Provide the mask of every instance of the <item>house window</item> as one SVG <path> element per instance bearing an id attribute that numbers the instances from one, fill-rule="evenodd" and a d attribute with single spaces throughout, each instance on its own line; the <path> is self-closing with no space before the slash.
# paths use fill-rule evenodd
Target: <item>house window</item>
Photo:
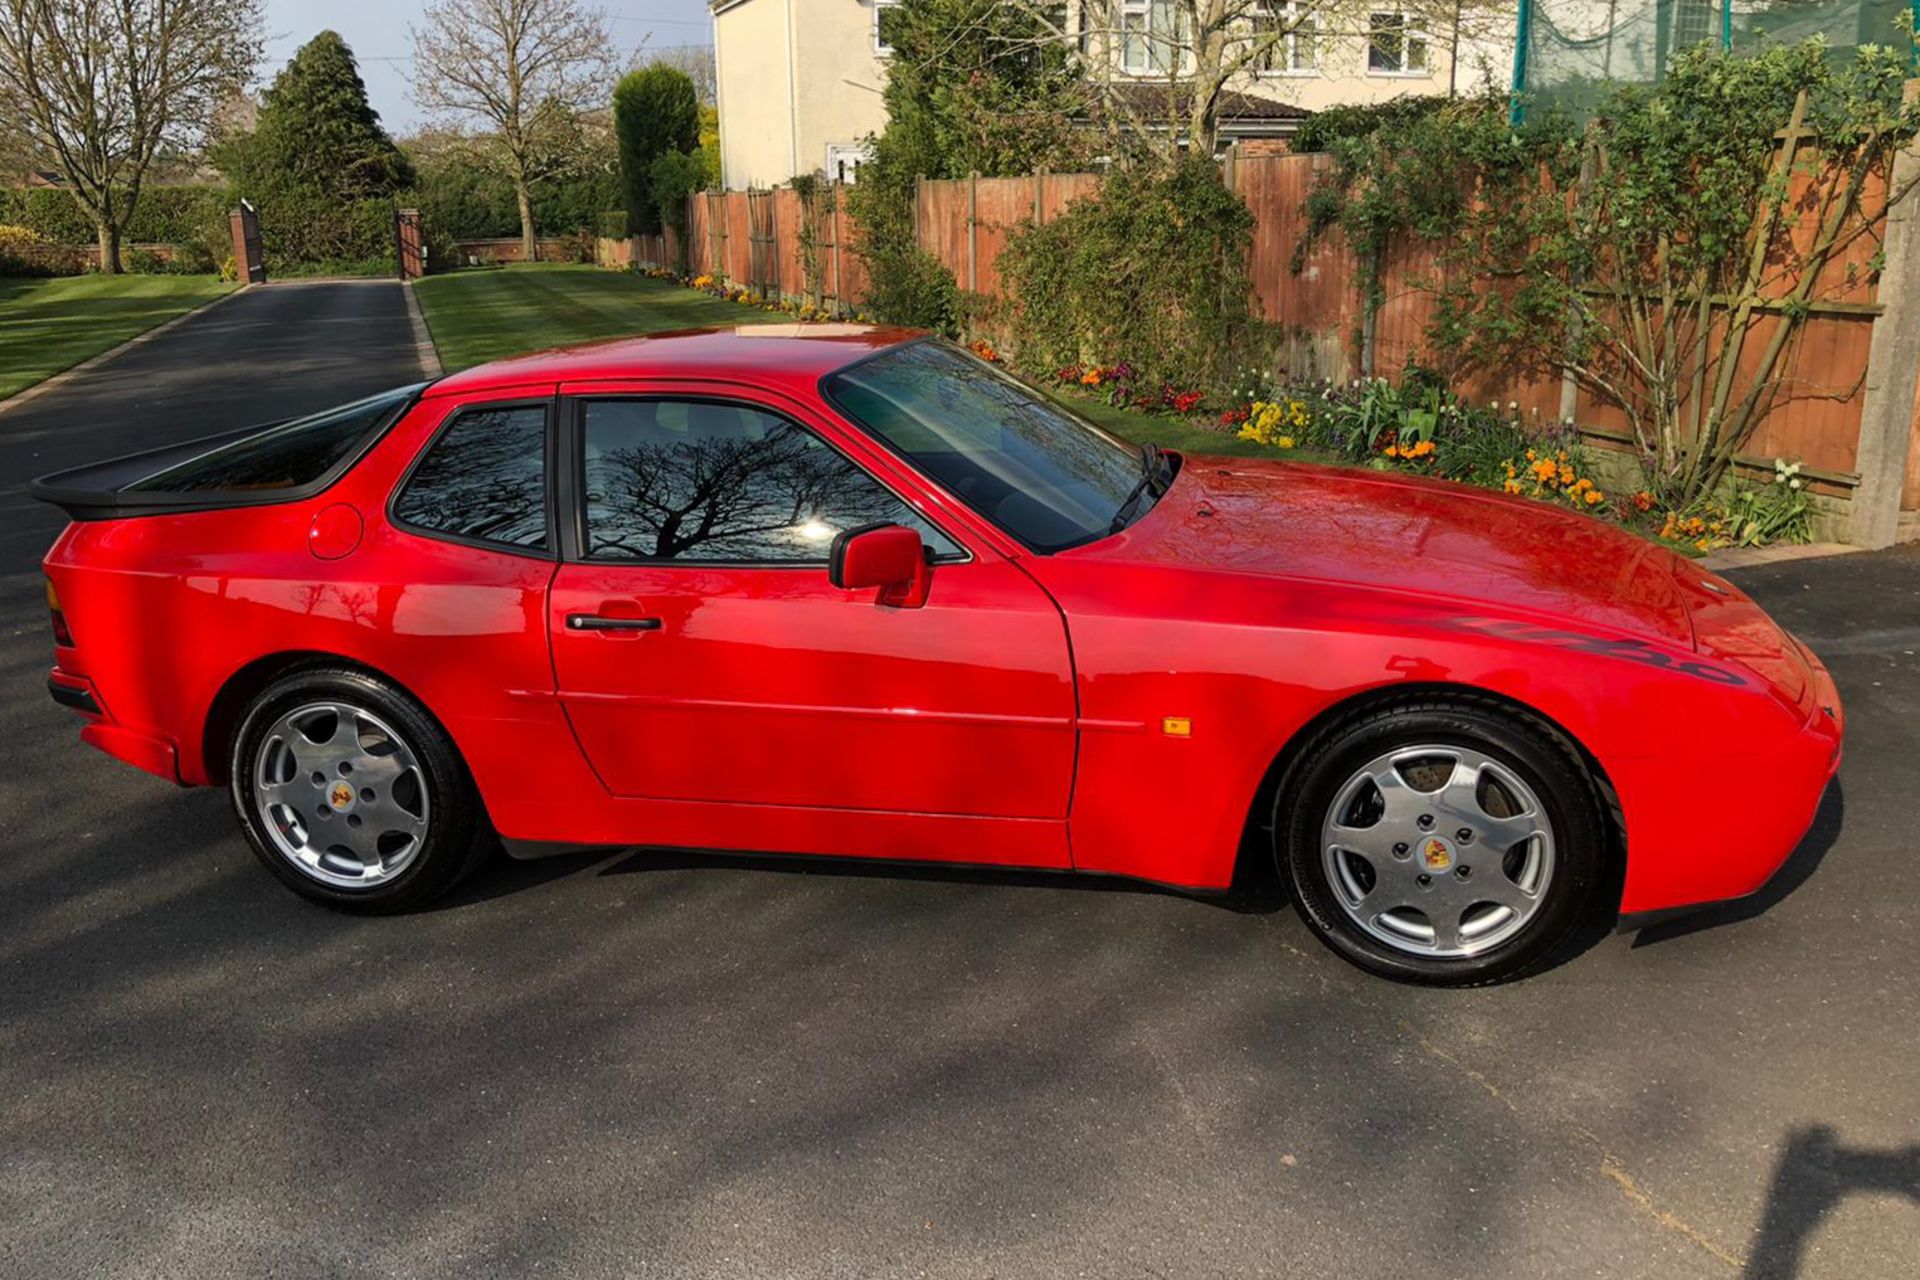
<path id="1" fill-rule="evenodd" d="M 1678 0 L 1668 8 L 1670 36 L 1669 43 L 1670 57 L 1718 35 L 1721 18 L 1720 7 L 1709 0 Z"/>
<path id="2" fill-rule="evenodd" d="M 1303 0 L 1280 0 L 1255 6 L 1249 13 L 1252 40 L 1272 40 L 1254 57 L 1253 68 L 1257 74 L 1268 75 L 1302 74 L 1314 71 L 1316 63 L 1317 14 L 1307 8 Z"/>
<path id="3" fill-rule="evenodd" d="M 1428 56 L 1430 38 L 1413 16 L 1400 12 L 1376 12 L 1369 15 L 1368 69 L 1370 74 L 1422 76 L 1429 74 Z"/>
<path id="4" fill-rule="evenodd" d="M 873 0 L 873 49 L 877 56 L 890 56 L 894 51 L 893 34 L 901 15 L 899 11 L 901 0 Z"/>
<path id="5" fill-rule="evenodd" d="M 1167 75 L 1176 69 L 1185 70 L 1189 61 L 1186 12 L 1176 8 L 1175 0 L 1120 0 L 1121 66 L 1126 73 L 1140 75 Z"/>
<path id="6" fill-rule="evenodd" d="M 825 173 L 829 182 L 850 183 L 857 181 L 857 172 L 860 166 L 871 159 L 871 148 L 864 143 L 827 144 Z"/>

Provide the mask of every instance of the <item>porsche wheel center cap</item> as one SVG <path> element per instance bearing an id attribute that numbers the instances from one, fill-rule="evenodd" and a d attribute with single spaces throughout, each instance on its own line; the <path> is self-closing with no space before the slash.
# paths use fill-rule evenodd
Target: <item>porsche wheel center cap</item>
<path id="1" fill-rule="evenodd" d="M 1443 872 L 1454 866 L 1455 854 L 1449 842 L 1439 837 L 1429 836 L 1423 838 L 1418 846 L 1421 863 L 1427 872 Z"/>
<path id="2" fill-rule="evenodd" d="M 355 792 L 353 787 L 345 781 L 335 781 L 327 790 L 327 801 L 330 808 L 337 813 L 345 814 L 353 808 L 355 803 Z"/>

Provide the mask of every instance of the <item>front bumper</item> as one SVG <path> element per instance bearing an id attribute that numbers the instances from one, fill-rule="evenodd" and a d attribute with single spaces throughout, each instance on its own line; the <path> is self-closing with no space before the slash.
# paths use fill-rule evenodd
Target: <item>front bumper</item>
<path id="1" fill-rule="evenodd" d="M 1783 745 L 1765 754 L 1709 759 L 1689 769 L 1668 758 L 1625 761 L 1614 767 L 1614 780 L 1627 818 L 1629 859 L 1620 909 L 1623 929 L 1677 911 L 1749 896 L 1768 882 L 1800 846 L 1812 826 L 1824 793 L 1839 769 L 1843 757 L 1844 710 L 1831 675 L 1815 656 L 1806 654 L 1813 681 L 1813 707 L 1806 721 Z"/>

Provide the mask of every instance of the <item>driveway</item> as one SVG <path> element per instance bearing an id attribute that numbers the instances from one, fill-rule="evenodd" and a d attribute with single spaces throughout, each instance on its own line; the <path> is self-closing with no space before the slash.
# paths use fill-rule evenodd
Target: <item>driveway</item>
<path id="1" fill-rule="evenodd" d="M 49 649 L 36 562 L 60 523 L 21 494 L 27 476 L 95 456 L 318 406 L 416 377 L 398 289 L 382 285 L 275 286 L 242 297 L 0 419 L 0 1224 L 0 1275 L 1134 1276 L 1442 1276 L 1875 1277 L 1910 1274 L 1920 1229 L 1920 872 L 1913 820 L 1920 710 L 1920 551 L 1859 555 L 1745 571 L 1740 580 L 1829 659 L 1850 706 L 1850 753 L 1814 836 L 1762 898 L 1631 937 L 1608 937 L 1534 981 L 1477 993 L 1415 991 L 1370 980 L 1325 954 L 1266 889 L 1209 902 L 1115 882 L 665 854 L 590 856 L 500 867 L 430 914 L 357 920 L 302 904 L 254 865 L 218 792 L 176 790 L 87 750 L 42 687 Z"/>

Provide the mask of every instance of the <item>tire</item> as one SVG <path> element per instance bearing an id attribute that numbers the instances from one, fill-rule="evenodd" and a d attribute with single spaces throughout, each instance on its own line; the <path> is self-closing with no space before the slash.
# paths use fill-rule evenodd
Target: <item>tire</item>
<path id="1" fill-rule="evenodd" d="M 387 914 L 419 909 L 450 890 L 477 867 L 496 843 L 470 775 L 448 736 L 413 699 L 386 681 L 349 667 L 300 669 L 273 682 L 249 704 L 231 745 L 229 790 L 236 814 L 256 855 L 290 890 L 314 902 L 356 913 Z"/>
<path id="2" fill-rule="evenodd" d="M 1594 917 L 1616 848 L 1601 796 L 1579 753 L 1563 735 L 1542 720 L 1494 702 L 1463 696 L 1375 706 L 1334 721 L 1303 742 L 1279 787 L 1273 827 L 1277 868 L 1303 919 L 1322 942 L 1362 970 L 1399 981 L 1434 986 L 1475 986 L 1513 979 L 1550 964 Z"/>

